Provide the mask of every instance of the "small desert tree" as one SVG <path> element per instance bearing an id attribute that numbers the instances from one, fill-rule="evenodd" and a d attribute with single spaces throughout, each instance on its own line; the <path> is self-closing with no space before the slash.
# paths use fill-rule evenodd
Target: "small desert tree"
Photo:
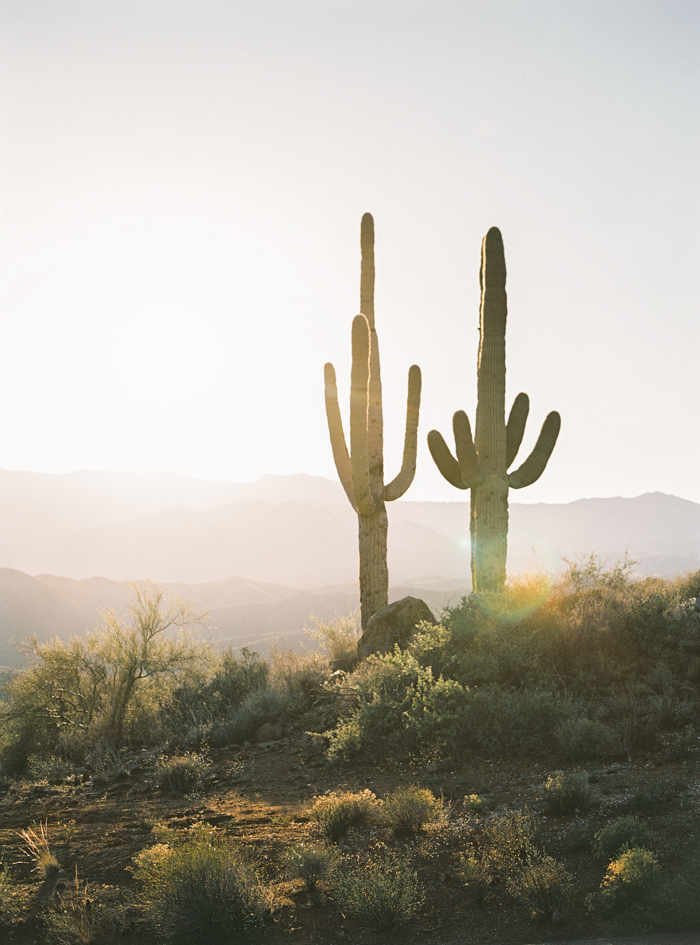
<path id="1" fill-rule="evenodd" d="M 65 643 L 58 640 L 41 643 L 36 638 L 22 645 L 32 659 L 31 665 L 12 680 L 8 692 L 9 702 L 4 714 L 6 728 L 1 749 L 19 763 L 38 748 L 55 747 L 61 735 L 80 736 L 87 741 L 101 737 L 117 748 L 123 743 L 128 712 L 145 686 L 156 688 L 169 680 L 174 681 L 191 669 L 202 668 L 210 659 L 210 648 L 191 639 L 186 628 L 202 621 L 204 614 L 196 614 L 192 605 L 179 601 L 166 606 L 162 589 L 148 584 L 141 587 L 134 585 L 135 598 L 130 606 L 128 619 L 124 622 L 113 612 L 102 614 L 103 626 L 84 638 L 74 638 Z M 165 631 L 179 630 L 176 636 Z"/>

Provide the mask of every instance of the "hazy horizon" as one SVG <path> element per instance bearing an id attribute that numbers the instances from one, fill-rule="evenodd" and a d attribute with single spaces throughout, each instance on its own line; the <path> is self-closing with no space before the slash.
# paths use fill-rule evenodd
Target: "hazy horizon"
<path id="1" fill-rule="evenodd" d="M 408 367 L 417 362 L 423 373 L 418 470 L 406 500 L 464 501 L 468 496 L 444 482 L 427 452 L 426 434 L 435 427 L 451 442 L 451 414 L 462 408 L 475 420 L 480 240 L 492 224 L 503 232 L 508 273 L 507 403 L 524 390 L 532 403 L 520 458 L 530 450 L 549 410 L 562 413 L 562 434 L 540 482 L 510 495 L 513 503 L 551 503 L 658 492 L 700 502 L 692 421 L 700 411 L 698 250 L 698 120 L 700 9 L 695 2 L 512 0 L 349 0 L 331 5 L 317 0 L 137 0 L 54 0 L 40 5 L 0 0 L 2 153 L 0 237 L 3 372 L 0 378 L 0 469 L 60 473 L 78 470 L 175 472 L 201 479 L 248 483 L 267 475 L 310 474 L 336 480 L 324 413 L 323 364 L 335 364 L 344 421 L 348 415 L 351 322 L 359 307 L 359 224 L 365 210 L 376 219 L 376 306 L 384 397 L 386 478 L 400 467 Z"/>

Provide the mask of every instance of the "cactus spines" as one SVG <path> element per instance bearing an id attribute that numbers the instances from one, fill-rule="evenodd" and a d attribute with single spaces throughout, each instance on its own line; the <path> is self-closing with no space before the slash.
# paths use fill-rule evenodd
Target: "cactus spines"
<path id="1" fill-rule="evenodd" d="M 387 536 L 388 522 L 385 502 L 397 499 L 406 492 L 415 476 L 421 384 L 421 371 L 415 364 L 409 369 L 407 415 L 402 467 L 397 477 L 385 486 L 383 467 L 383 430 L 382 397 L 378 342 L 374 319 L 374 223 L 370 214 L 364 214 L 361 226 L 361 313 L 354 318 L 352 326 L 352 355 L 350 421 L 350 451 L 347 446 L 339 406 L 335 371 L 332 364 L 327 363 L 324 370 L 326 411 L 333 454 L 340 481 L 349 500 L 358 515 L 361 621 L 363 631 L 370 617 L 388 604 Z"/>
<path id="2" fill-rule="evenodd" d="M 513 472 L 507 473 L 521 444 L 529 411 L 529 399 L 525 393 L 518 394 L 505 423 L 505 334 L 507 313 L 505 260 L 501 232 L 495 227 L 489 230 L 482 243 L 480 278 L 481 294 L 480 319 L 480 340 L 477 370 L 477 407 L 474 439 L 466 412 L 457 410 L 453 419 L 456 459 L 441 434 L 433 429 L 427 436 L 431 454 L 442 475 L 456 488 L 471 489 L 471 511 L 470 518 L 472 583 L 475 591 L 500 591 L 505 583 L 506 567 L 509 489 L 523 488 L 535 482 L 543 472 L 554 448 L 560 429 L 560 416 L 555 410 L 547 416 L 533 451 L 521 466 Z"/>

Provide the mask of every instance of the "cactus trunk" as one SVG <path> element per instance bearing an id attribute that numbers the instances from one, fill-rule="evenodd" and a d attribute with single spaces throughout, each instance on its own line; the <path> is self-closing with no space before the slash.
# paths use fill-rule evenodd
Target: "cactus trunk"
<path id="1" fill-rule="evenodd" d="M 334 458 L 341 483 L 353 507 L 358 514 L 361 621 L 363 632 L 372 614 L 388 605 L 388 582 L 387 549 L 388 521 L 385 503 L 403 495 L 412 482 L 415 472 L 421 379 L 419 367 L 413 365 L 409 371 L 407 417 L 403 461 L 400 473 L 390 484 L 384 486 L 382 393 L 378 342 L 374 317 L 374 224 L 370 214 L 364 214 L 361 227 L 361 314 L 355 317 L 352 328 L 351 406 L 350 413 L 350 453 L 347 448 L 338 403 L 335 370 L 329 362 L 325 367 L 326 409 Z"/>
<path id="2" fill-rule="evenodd" d="M 474 440 L 467 415 L 458 410 L 453 417 L 456 452 L 455 459 L 439 431 L 432 430 L 427 437 L 431 454 L 442 475 L 455 487 L 471 490 L 470 524 L 472 585 L 475 591 L 499 592 L 504 587 L 506 571 L 509 488 L 522 488 L 536 481 L 544 470 L 555 445 L 561 423 L 559 414 L 554 410 L 547 416 L 533 451 L 525 462 L 513 473 L 507 473 L 521 443 L 529 409 L 528 396 L 522 393 L 516 397 L 506 425 L 505 418 L 505 334 L 507 314 L 505 258 L 501 234 L 497 228 L 491 228 L 483 239 L 480 275 L 481 295 L 480 320 L 480 340 L 477 369 L 477 405 Z"/>
<path id="3" fill-rule="evenodd" d="M 492 589 L 504 586 L 506 571 L 508 512 L 508 485 L 506 467 L 505 384 L 505 336 L 507 305 L 505 286 L 506 274 L 502 240 L 499 230 L 492 228 L 482 242 L 480 330 L 480 339 L 477 368 L 477 405 L 475 427 L 475 445 L 483 480 L 472 488 L 471 501 L 473 512 L 471 516 L 471 566 L 474 586 Z"/>

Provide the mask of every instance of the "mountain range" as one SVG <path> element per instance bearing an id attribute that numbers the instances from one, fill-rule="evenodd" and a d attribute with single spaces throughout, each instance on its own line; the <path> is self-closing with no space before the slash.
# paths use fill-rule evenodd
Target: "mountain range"
<path id="1" fill-rule="evenodd" d="M 275 637 L 297 644 L 311 613 L 324 620 L 357 608 L 357 521 L 339 483 L 313 476 L 265 476 L 254 483 L 209 482 L 174 474 L 71 473 L 63 475 L 0 471 L 0 664 L 16 663 L 17 653 L 7 644 L 36 630 L 39 637 L 80 633 L 95 626 L 98 609 L 124 610 L 130 581 L 149 579 L 168 586 L 168 593 L 193 599 L 210 611 L 210 635 L 219 644 L 264 646 Z M 564 504 L 510 504 L 508 573 L 537 569 L 558 572 L 567 560 L 593 552 L 613 561 L 629 554 L 638 573 L 668 576 L 700 568 L 700 505 L 658 492 L 631 498 L 591 498 Z M 393 599 L 408 592 L 423 597 L 437 610 L 469 590 L 469 507 L 467 494 L 462 502 L 416 502 L 401 500 L 389 504 L 389 563 Z"/>

